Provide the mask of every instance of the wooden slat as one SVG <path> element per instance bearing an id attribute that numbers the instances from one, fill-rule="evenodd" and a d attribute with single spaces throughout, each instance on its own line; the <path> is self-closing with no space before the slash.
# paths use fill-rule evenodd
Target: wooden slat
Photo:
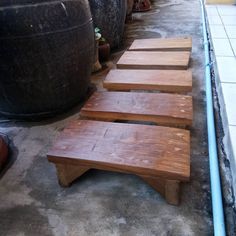
<path id="1" fill-rule="evenodd" d="M 106 170 L 132 173 L 142 176 L 144 179 L 150 177 L 159 177 L 176 180 L 188 181 L 190 176 L 190 136 L 189 131 L 180 129 L 164 127 L 142 125 L 128 124 L 82 120 L 78 120 L 70 124 L 62 133 L 58 138 L 48 155 L 48 160 L 54 163 L 73 166 L 81 166 L 82 171 L 92 168 Z M 78 176 L 81 175 L 81 171 L 79 171 Z"/>
<path id="2" fill-rule="evenodd" d="M 125 120 L 146 121 L 155 122 L 159 124 L 172 125 L 191 125 L 192 121 L 192 97 L 188 96 L 172 94 L 158 93 L 150 93 L 128 92 L 95 92 L 90 98 L 85 105 L 81 110 L 80 114 L 88 118 L 98 119 L 119 120 Z"/>
<path id="3" fill-rule="evenodd" d="M 140 51 L 126 51 L 121 57 L 117 63 L 117 68 L 120 69 L 174 69 L 178 70 L 183 69 L 187 69 L 188 67 L 190 56 L 190 52 L 162 52 Z"/>
<path id="4" fill-rule="evenodd" d="M 114 69 L 109 72 L 103 84 L 104 87 L 109 90 L 116 90 L 120 91 L 133 90 L 158 90 L 164 92 L 190 92 L 192 89 L 192 72 L 189 70 L 124 70 Z"/>
<path id="5" fill-rule="evenodd" d="M 156 38 L 144 39 L 140 39 L 134 40 L 134 41 L 130 47 L 129 50 L 136 51 L 191 51 L 192 47 L 192 40 L 190 37 L 186 37 L 184 38 Z"/>

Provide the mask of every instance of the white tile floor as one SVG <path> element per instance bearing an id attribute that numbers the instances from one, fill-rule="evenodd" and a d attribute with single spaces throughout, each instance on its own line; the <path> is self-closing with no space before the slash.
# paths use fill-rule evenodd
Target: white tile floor
<path id="1" fill-rule="evenodd" d="M 225 29 L 223 25 L 212 25 L 210 29 L 212 37 L 216 39 L 227 39 L 228 37 L 226 33 Z M 235 34 L 236 36 L 236 31 Z M 236 26 L 235 27 L 236 29 Z"/>
<path id="2" fill-rule="evenodd" d="M 234 38 L 235 39 L 230 39 L 230 42 L 235 56 L 236 54 L 236 39 Z"/>
<path id="3" fill-rule="evenodd" d="M 221 15 L 223 16 L 220 16 L 222 21 L 224 25 L 236 25 L 236 15 L 232 16 L 226 15 L 228 16 L 225 15 Z"/>
<path id="4" fill-rule="evenodd" d="M 224 28 L 227 35 L 230 39 L 236 38 L 236 26 L 230 25 L 225 25 Z"/>
<path id="5" fill-rule="evenodd" d="M 222 83 L 222 88 L 224 99 L 226 109 L 228 120 L 228 124 L 234 126 L 236 126 L 236 112 L 235 99 L 233 98 L 236 98 L 236 83 Z"/>
<path id="6" fill-rule="evenodd" d="M 233 57 L 234 55 L 232 48 L 232 47 L 229 40 L 227 39 L 229 38 L 225 39 L 217 38 L 213 38 L 213 43 L 214 51 L 216 56 L 226 56 L 224 57 L 230 56 L 228 57 Z"/>
<path id="7" fill-rule="evenodd" d="M 213 46 L 218 70 L 219 78 L 222 90 L 224 103 L 226 112 L 227 113 L 228 127 L 234 158 L 234 165 L 236 162 L 236 5 L 206 5 L 207 16 L 211 35 L 211 39 Z"/>
<path id="8" fill-rule="evenodd" d="M 229 130 L 230 132 L 231 139 L 236 140 L 236 126 L 230 126 Z M 235 145 L 231 148 L 233 148 L 233 152 L 236 153 L 236 146 Z"/>
<path id="9" fill-rule="evenodd" d="M 225 83 L 235 83 L 236 85 L 236 58 L 234 57 L 216 57 L 216 61 L 218 66 L 218 71 L 220 80 L 222 84 Z"/>

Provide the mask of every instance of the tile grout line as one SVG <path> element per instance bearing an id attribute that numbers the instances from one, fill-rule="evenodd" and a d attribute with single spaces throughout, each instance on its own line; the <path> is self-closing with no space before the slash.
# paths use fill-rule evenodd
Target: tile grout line
<path id="1" fill-rule="evenodd" d="M 221 83 L 231 84 L 235 84 L 236 86 L 236 82 L 223 82 L 223 81 L 219 83 L 223 84 Z"/>
<path id="2" fill-rule="evenodd" d="M 235 58 L 234 54 L 233 56 L 218 55 L 214 55 L 217 57 L 222 57 L 231 58 Z"/>

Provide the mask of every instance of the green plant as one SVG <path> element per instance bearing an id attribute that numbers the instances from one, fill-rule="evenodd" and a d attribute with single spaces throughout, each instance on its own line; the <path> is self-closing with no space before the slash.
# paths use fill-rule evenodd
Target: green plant
<path id="1" fill-rule="evenodd" d="M 102 45 L 107 43 L 106 39 L 103 37 L 102 36 L 99 40 L 99 45 Z"/>
<path id="2" fill-rule="evenodd" d="M 95 34 L 95 38 L 96 40 L 100 40 L 102 36 L 100 32 L 100 30 L 97 26 L 94 30 Z"/>
<path id="3" fill-rule="evenodd" d="M 95 36 L 96 40 L 99 40 L 99 45 L 103 45 L 107 43 L 106 39 L 103 37 L 102 36 L 101 31 L 97 26 L 95 29 Z"/>

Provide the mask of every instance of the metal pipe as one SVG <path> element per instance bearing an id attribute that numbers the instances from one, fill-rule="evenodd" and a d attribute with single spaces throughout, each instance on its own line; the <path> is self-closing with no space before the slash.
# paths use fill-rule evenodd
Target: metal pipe
<path id="1" fill-rule="evenodd" d="M 222 200 L 221 183 L 220 178 L 218 158 L 216 139 L 215 125 L 214 118 L 214 114 L 212 93 L 211 74 L 211 66 L 209 50 L 209 42 L 207 34 L 205 13 L 203 0 L 200 0 L 201 4 L 202 16 L 202 23 L 204 40 L 205 62 L 205 70 L 206 90 L 207 112 L 207 118 L 208 140 L 209 161 L 210 169 L 210 177 L 211 189 L 212 205 L 213 213 L 214 235 L 217 236 L 226 236 L 225 229 L 224 214 Z"/>

